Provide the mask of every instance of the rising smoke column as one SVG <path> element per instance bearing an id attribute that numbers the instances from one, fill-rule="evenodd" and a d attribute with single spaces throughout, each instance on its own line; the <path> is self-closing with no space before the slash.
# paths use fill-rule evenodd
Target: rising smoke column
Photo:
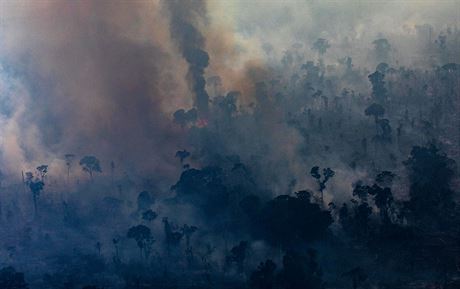
<path id="1" fill-rule="evenodd" d="M 171 121 L 171 113 L 181 107 L 192 103 L 184 98 L 190 91 L 186 79 L 189 65 L 179 55 L 176 43 L 171 40 L 169 30 L 169 19 L 162 13 L 160 1 L 138 1 L 134 2 L 114 1 L 27 1 L 26 5 L 10 2 L 5 3 L 2 7 L 5 11 L 0 36 L 0 170 L 15 180 L 20 180 L 20 171 L 32 170 L 42 164 L 50 164 L 50 174 L 55 178 L 65 171 L 64 155 L 70 153 L 80 158 L 86 155 L 94 155 L 101 160 L 103 174 L 109 173 L 110 162 L 115 161 L 118 174 L 171 176 L 171 182 L 175 180 L 177 167 L 174 159 L 175 147 L 182 147 L 183 134 Z M 75 173 L 79 173 L 82 169 L 76 166 Z"/>
<path id="2" fill-rule="evenodd" d="M 177 44 L 182 55 L 189 65 L 188 78 L 190 86 L 195 95 L 194 101 L 200 117 L 206 117 L 208 110 L 209 95 L 205 89 L 206 82 L 204 76 L 204 72 L 209 63 L 209 54 L 204 50 L 205 44 L 205 39 L 196 26 L 201 21 L 205 21 L 206 11 L 206 6 L 204 1 L 199 0 L 189 1 L 172 0 L 163 2 L 170 13 L 170 29 L 171 37 Z"/>

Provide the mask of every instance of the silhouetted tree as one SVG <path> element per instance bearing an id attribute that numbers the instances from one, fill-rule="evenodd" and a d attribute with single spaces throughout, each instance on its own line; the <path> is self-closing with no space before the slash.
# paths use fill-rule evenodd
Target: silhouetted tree
<path id="1" fill-rule="evenodd" d="M 188 151 L 184 150 L 180 151 L 177 151 L 175 155 L 175 157 L 180 159 L 181 165 L 185 159 L 190 156 L 190 153 Z"/>
<path id="2" fill-rule="evenodd" d="M 385 87 L 385 80 L 384 82 L 385 74 L 377 70 L 373 73 L 368 76 L 368 78 L 370 81 L 372 85 L 372 96 L 374 97 L 375 101 L 381 104 L 385 103 L 387 99 L 387 90 Z"/>
<path id="3" fill-rule="evenodd" d="M 79 163 L 82 167 L 83 171 L 87 172 L 90 176 L 91 180 L 93 180 L 93 172 L 102 172 L 99 160 L 96 157 L 92 156 L 84 156 L 80 161 Z"/>
<path id="4" fill-rule="evenodd" d="M 25 181 L 29 188 L 32 193 L 33 199 L 35 216 L 39 215 L 38 214 L 38 199 L 42 190 L 43 190 L 45 185 L 44 182 L 37 178 L 34 181 L 34 175 L 30 172 L 26 172 L 26 177 Z"/>
<path id="5" fill-rule="evenodd" d="M 321 194 L 320 201 L 321 199 L 321 204 L 323 204 L 323 192 L 326 187 L 326 184 L 330 178 L 332 178 L 335 174 L 335 173 L 332 169 L 328 168 L 324 168 L 322 172 L 323 174 L 323 180 L 321 180 L 321 175 L 319 171 L 319 166 L 315 166 L 311 169 L 310 173 L 312 177 L 316 179 L 318 184 L 320 193 Z"/>
<path id="6" fill-rule="evenodd" d="M 368 198 L 368 196 L 370 193 L 371 188 L 369 186 L 365 185 L 364 185 L 362 181 L 359 181 L 355 183 L 353 187 L 353 191 L 352 195 L 355 197 L 356 197 L 363 202 L 367 202 Z"/>
<path id="7" fill-rule="evenodd" d="M 193 264 L 194 256 L 193 249 L 190 242 L 191 236 L 199 229 L 195 226 L 190 226 L 186 224 L 184 224 L 181 229 L 182 231 L 183 236 L 185 236 L 186 244 L 186 257 L 189 268 L 191 268 L 192 264 Z"/>
<path id="8" fill-rule="evenodd" d="M 392 138 L 392 129 L 391 127 L 388 119 L 378 119 L 376 125 L 377 123 L 377 136 L 376 136 L 379 141 L 390 142 L 391 142 Z"/>
<path id="9" fill-rule="evenodd" d="M 64 158 L 65 158 L 67 169 L 67 180 L 71 179 L 70 178 L 70 173 L 71 167 L 73 163 L 73 161 L 75 157 L 75 155 L 73 154 L 65 154 Z"/>
<path id="10" fill-rule="evenodd" d="M 191 203 L 200 210 L 200 212 L 209 217 L 215 218 L 218 215 L 226 213 L 230 203 L 229 200 L 229 189 L 223 184 L 224 172 L 220 167 L 206 167 L 200 170 L 196 169 L 189 169 L 182 172 L 180 179 L 171 189 L 177 192 L 177 201 L 187 202 Z"/>
<path id="11" fill-rule="evenodd" d="M 378 209 L 379 209 L 381 218 L 383 223 L 385 224 L 389 224 L 390 222 L 389 213 L 388 211 L 393 201 L 393 196 L 390 188 L 386 187 L 387 188 L 382 188 L 375 184 L 374 184 L 371 189 L 371 193 L 374 197 L 374 202 Z"/>
<path id="12" fill-rule="evenodd" d="M 135 240 L 140 251 L 140 255 L 142 258 L 142 253 L 144 252 L 145 259 L 146 257 L 147 259 L 150 252 L 150 250 L 151 246 L 155 240 L 154 240 L 150 229 L 147 227 L 143 225 L 136 225 L 138 226 L 134 226 L 129 229 L 127 234 L 127 238 L 133 239 Z"/>
<path id="13" fill-rule="evenodd" d="M 178 246 L 183 237 L 183 233 L 179 231 L 175 231 L 173 226 L 169 221 L 167 217 L 164 217 L 163 220 L 164 226 L 165 238 L 168 254 L 169 256 L 171 252 L 171 247 L 176 246 Z"/>

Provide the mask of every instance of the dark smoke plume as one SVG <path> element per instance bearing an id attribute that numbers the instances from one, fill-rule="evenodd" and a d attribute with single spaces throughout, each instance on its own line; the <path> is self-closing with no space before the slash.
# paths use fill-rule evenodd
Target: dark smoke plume
<path id="1" fill-rule="evenodd" d="M 170 12 L 170 23 L 171 27 L 170 31 L 172 39 L 176 41 L 182 55 L 186 60 L 189 65 L 188 78 L 191 88 L 195 95 L 194 101 L 200 116 L 206 116 L 208 112 L 209 95 L 205 89 L 206 83 L 204 75 L 206 67 L 209 65 L 209 54 L 204 50 L 205 42 L 205 38 L 197 27 L 198 22 L 205 20 L 206 9 L 204 1 L 199 0 L 195 1 L 179 1 L 175 0 L 164 2 Z"/>

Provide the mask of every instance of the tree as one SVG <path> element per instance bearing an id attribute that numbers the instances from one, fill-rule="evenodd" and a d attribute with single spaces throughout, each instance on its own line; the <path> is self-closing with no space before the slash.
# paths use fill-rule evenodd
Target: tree
<path id="1" fill-rule="evenodd" d="M 353 191 L 352 195 L 355 197 L 359 197 L 357 198 L 362 202 L 367 202 L 368 198 L 368 196 L 370 193 L 370 187 L 366 185 L 365 184 L 364 186 L 362 181 L 359 181 L 354 184 Z"/>
<path id="2" fill-rule="evenodd" d="M 67 178 L 69 182 L 70 176 L 70 170 L 73 163 L 73 161 L 75 157 L 75 155 L 73 154 L 65 154 L 64 158 L 65 158 L 67 169 Z"/>
<path id="3" fill-rule="evenodd" d="M 179 231 L 175 231 L 176 227 L 172 224 L 169 221 L 167 217 L 163 218 L 163 219 L 165 235 L 165 239 L 167 247 L 168 255 L 170 255 L 172 246 L 178 246 L 183 237 L 183 233 Z"/>
<path id="4" fill-rule="evenodd" d="M 222 219 L 214 218 L 227 212 L 230 203 L 229 200 L 229 190 L 224 183 L 224 170 L 218 167 L 205 167 L 200 170 L 196 169 L 190 169 L 183 171 L 178 182 L 170 188 L 176 192 L 178 201 L 193 203 L 200 211 L 203 214 L 207 217 L 211 217 L 212 219 L 217 221 Z"/>
<path id="5" fill-rule="evenodd" d="M 45 185 L 43 181 L 37 178 L 34 179 L 34 175 L 30 172 L 26 172 L 26 185 L 28 185 L 31 192 L 32 192 L 34 207 L 35 216 L 39 215 L 38 214 L 38 199 L 42 190 L 44 189 L 44 185 Z"/>
<path id="6" fill-rule="evenodd" d="M 184 224 L 181 229 L 182 230 L 182 234 L 185 236 L 186 244 L 186 257 L 189 268 L 191 268 L 192 264 L 193 264 L 194 256 L 192 247 L 190 243 L 191 236 L 199 229 L 195 226 L 190 226 L 186 224 Z"/>
<path id="7" fill-rule="evenodd" d="M 374 103 L 373 103 L 365 109 L 365 115 L 368 116 L 373 116 L 376 124 L 378 123 L 378 121 L 379 117 L 383 116 L 385 112 L 385 109 L 380 104 Z"/>
<path id="8" fill-rule="evenodd" d="M 371 193 L 374 197 L 374 202 L 378 209 L 379 209 L 381 218 L 383 223 L 385 224 L 389 224 L 390 222 L 389 213 L 388 211 L 393 201 L 393 196 L 390 188 L 386 187 L 387 188 L 382 188 L 374 183 L 371 190 Z"/>
<path id="9" fill-rule="evenodd" d="M 175 155 L 175 157 L 180 159 L 180 163 L 182 164 L 185 159 L 190 156 L 190 153 L 188 151 L 184 150 L 180 151 L 177 151 Z"/>
<path id="10" fill-rule="evenodd" d="M 79 163 L 82 167 L 83 171 L 87 172 L 90 176 L 90 179 L 93 180 L 93 172 L 102 172 L 99 160 L 96 157 L 92 156 L 84 156 L 80 161 Z"/>
<path id="11" fill-rule="evenodd" d="M 372 95 L 377 102 L 382 104 L 386 102 L 387 96 L 387 90 L 385 87 L 385 83 L 384 79 L 386 75 L 378 70 L 368 76 L 368 78 L 372 85 Z"/>
<path id="12" fill-rule="evenodd" d="M 388 119 L 379 119 L 376 124 L 377 126 L 377 133 L 376 137 L 379 141 L 386 142 L 391 142 L 392 138 L 392 129 Z"/>
<path id="13" fill-rule="evenodd" d="M 326 184 L 330 178 L 332 178 L 335 174 L 335 173 L 332 169 L 328 168 L 324 168 L 322 174 L 323 172 L 323 180 L 321 180 L 321 175 L 319 171 L 319 166 L 315 166 L 311 168 L 310 174 L 311 176 L 316 179 L 319 186 L 319 188 L 321 195 L 321 204 L 323 204 L 323 192 L 326 187 Z"/>
<path id="14" fill-rule="evenodd" d="M 48 172 L 48 165 L 41 165 L 36 168 L 37 170 L 40 174 L 41 181 L 43 182 L 45 177 Z"/>
<path id="15" fill-rule="evenodd" d="M 389 214 L 389 209 L 392 204 L 393 200 L 393 196 L 390 188 L 386 187 L 382 188 L 377 184 L 370 186 L 362 184 L 362 181 L 358 181 L 354 186 L 353 192 L 353 196 L 357 196 L 362 204 L 366 205 L 356 208 L 359 212 L 354 216 L 358 216 L 365 218 L 367 207 L 368 196 L 373 196 L 374 202 L 380 212 L 382 223 L 386 225 L 390 223 Z M 377 178 L 381 181 L 384 181 L 381 179 L 392 177 L 392 173 L 388 171 L 384 171 L 379 174 Z M 363 221 L 362 224 L 368 223 L 367 221 Z"/>
<path id="16" fill-rule="evenodd" d="M 325 54 L 327 50 L 330 46 L 329 42 L 325 39 L 321 38 L 318 38 L 314 43 L 312 49 L 317 51 L 321 56 Z"/>
<path id="17" fill-rule="evenodd" d="M 144 253 L 145 258 L 148 258 L 150 252 L 151 246 L 155 240 L 154 240 L 150 230 L 147 226 L 141 225 L 136 225 L 138 226 L 134 226 L 129 229 L 127 234 L 127 238 L 133 239 L 135 240 L 140 251 L 140 255 L 142 258 L 143 251 Z"/>

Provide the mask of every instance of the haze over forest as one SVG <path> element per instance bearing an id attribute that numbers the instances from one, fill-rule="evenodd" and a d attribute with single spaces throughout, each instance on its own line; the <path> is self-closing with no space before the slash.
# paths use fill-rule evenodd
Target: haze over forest
<path id="1" fill-rule="evenodd" d="M 460 288 L 460 180 L 457 166 L 460 160 L 460 3 L 454 0 L 330 1 L 157 0 L 115 1 L 20 1 L 0 0 L 0 288 L 100 289 L 105 288 L 244 288 L 248 289 L 423 288 Z"/>

